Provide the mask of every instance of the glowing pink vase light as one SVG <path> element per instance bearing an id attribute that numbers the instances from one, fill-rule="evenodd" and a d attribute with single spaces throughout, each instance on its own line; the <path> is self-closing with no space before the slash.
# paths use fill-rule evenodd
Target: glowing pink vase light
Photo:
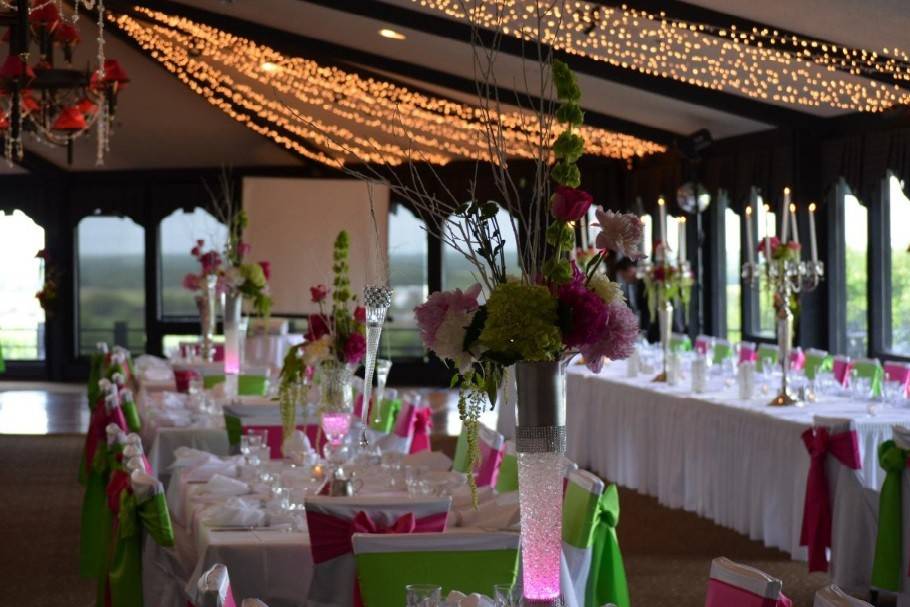
<path id="1" fill-rule="evenodd" d="M 348 412 L 326 412 L 322 414 L 321 424 L 326 436 L 333 447 L 338 447 L 350 430 L 352 419 L 352 413 Z"/>

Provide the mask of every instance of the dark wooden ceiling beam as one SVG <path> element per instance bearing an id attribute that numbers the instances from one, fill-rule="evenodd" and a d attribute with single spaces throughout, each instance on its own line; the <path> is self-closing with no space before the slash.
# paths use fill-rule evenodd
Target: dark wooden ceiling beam
<path id="1" fill-rule="evenodd" d="M 552 52 L 553 57 L 565 61 L 578 73 L 606 80 L 684 102 L 698 105 L 770 125 L 796 127 L 819 121 L 817 117 L 809 113 L 735 94 L 711 89 L 612 65 L 604 61 L 580 56 L 551 48 L 543 44 L 544 52 Z M 471 41 L 472 29 L 468 24 L 440 16 L 414 10 L 376 0 L 365 2 L 358 0 L 297 0 L 361 16 L 436 36 L 467 43 Z M 509 36 L 496 37 L 492 31 L 480 29 L 479 34 L 486 44 L 496 40 L 502 53 L 530 59 L 536 56 L 536 46 Z"/>
<path id="2" fill-rule="evenodd" d="M 284 54 L 304 57 L 368 77 L 388 81 L 434 97 L 446 97 L 437 92 L 428 90 L 401 78 L 407 78 L 467 95 L 477 95 L 477 86 L 474 80 L 409 62 L 383 57 L 364 51 L 300 35 L 219 13 L 191 7 L 169 0 L 139 0 L 142 6 L 185 17 L 268 46 Z M 682 134 L 586 109 L 585 114 L 586 125 L 627 134 L 668 146 L 680 138 Z M 540 105 L 539 98 L 498 86 L 499 99 L 504 103 L 527 107 Z M 130 13 L 134 3 L 110 0 L 107 7 Z"/>

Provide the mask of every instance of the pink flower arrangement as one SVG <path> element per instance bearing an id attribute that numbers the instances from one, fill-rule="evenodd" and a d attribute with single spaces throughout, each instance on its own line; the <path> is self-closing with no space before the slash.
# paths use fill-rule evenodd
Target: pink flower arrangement
<path id="1" fill-rule="evenodd" d="M 349 364 L 359 364 L 365 355 L 366 349 L 366 341 L 363 334 L 355 332 L 350 335 L 344 344 L 343 353 L 345 362 Z"/>
<path id="2" fill-rule="evenodd" d="M 573 266 L 574 275 L 572 281 L 558 288 L 557 295 L 560 305 L 568 314 L 568 326 L 562 335 L 563 343 L 570 348 L 575 348 L 598 341 L 606 328 L 609 312 L 606 304 L 598 294 L 586 287 L 584 274 L 579 271 L 577 266 Z"/>
<path id="3" fill-rule="evenodd" d="M 611 211 L 596 210 L 597 225 L 602 229 L 595 239 L 595 245 L 598 249 L 615 251 L 618 255 L 637 260 L 645 257 L 639 248 L 641 244 L 643 235 L 643 225 L 640 218 L 632 214 L 618 214 Z"/>
<path id="4" fill-rule="evenodd" d="M 554 217 L 563 221 L 576 221 L 585 216 L 593 201 L 592 196 L 587 192 L 574 188 L 563 186 L 558 186 L 551 197 L 551 211 Z"/>
<path id="5" fill-rule="evenodd" d="M 313 303 L 319 303 L 323 301 L 326 297 L 328 293 L 328 288 L 323 284 L 317 284 L 319 285 L 311 286 L 310 289 L 311 299 Z"/>
<path id="6" fill-rule="evenodd" d="M 218 286 L 219 292 L 223 292 L 225 288 L 224 273 L 222 266 L 222 256 L 215 250 L 204 251 L 205 244 L 203 240 L 197 240 L 194 247 L 191 250 L 191 255 L 200 263 L 201 271 L 199 274 L 188 273 L 182 280 L 182 286 L 186 289 L 192 291 L 198 291 L 203 289 L 206 277 L 212 275 L 218 276 Z"/>
<path id="7" fill-rule="evenodd" d="M 464 291 L 459 289 L 431 294 L 427 301 L 415 308 L 415 314 L 422 339 L 427 348 L 433 351 L 442 358 L 452 360 L 460 371 L 464 371 L 469 368 L 474 359 L 471 353 L 464 346 L 466 332 L 479 308 L 478 299 L 482 288 L 478 283 Z"/>
<path id="8" fill-rule="evenodd" d="M 258 263 L 262 270 L 266 281 L 269 281 L 271 278 L 271 267 L 270 262 L 266 261 L 259 261 Z"/>
<path id="9" fill-rule="evenodd" d="M 633 353 L 635 340 L 638 336 L 639 322 L 636 314 L 623 302 L 614 302 L 607 306 L 607 320 L 599 338 L 595 341 L 582 346 L 579 351 L 585 358 L 587 366 L 592 372 L 600 373 L 605 359 L 618 360 L 626 358 Z"/>

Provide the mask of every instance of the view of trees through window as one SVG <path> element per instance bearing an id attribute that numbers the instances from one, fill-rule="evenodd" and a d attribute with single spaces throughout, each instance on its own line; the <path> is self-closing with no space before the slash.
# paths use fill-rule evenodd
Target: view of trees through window
<path id="1" fill-rule="evenodd" d="M 77 226 L 78 300 L 78 354 L 85 355 L 92 353 L 97 342 L 101 341 L 124 346 L 137 353 L 145 352 L 145 252 L 144 229 L 130 219 L 106 216 L 91 216 L 81 220 Z"/>
<path id="2" fill-rule="evenodd" d="M 388 226 L 388 249 L 390 276 L 390 283 L 393 289 L 393 300 L 381 338 L 380 355 L 385 358 L 402 358 L 421 357 L 424 353 L 413 311 L 414 307 L 425 301 L 428 294 L 427 259 L 428 255 L 427 236 L 423 222 L 403 205 L 393 204 L 390 210 Z"/>
<path id="3" fill-rule="evenodd" d="M 465 258 L 448 246 L 443 246 L 443 289 L 448 290 L 456 288 L 467 288 L 478 281 L 475 275 L 475 269 Z M 521 272 L 518 257 L 517 241 L 511 223 L 509 213 L 501 208 L 497 215 L 497 219 L 502 236 L 505 242 L 504 251 L 507 273 L 518 276 Z"/>
<path id="4" fill-rule="evenodd" d="M 892 175 L 889 179 L 889 199 L 891 258 L 891 274 L 890 278 L 891 292 L 891 351 L 898 354 L 910 355 L 910 227 L 910 199 L 904 194 L 900 180 Z"/>
<path id="5" fill-rule="evenodd" d="M 764 337 L 775 337 L 776 331 L 773 303 L 773 295 L 767 286 L 765 278 L 760 275 L 758 283 L 758 323 L 757 334 Z M 753 208 L 756 212 L 758 235 L 756 246 L 760 244 L 766 236 L 773 237 L 777 235 L 777 219 L 776 214 L 773 210 L 765 208 L 765 202 L 761 195 L 756 193 L 753 197 Z M 756 260 L 761 258 L 757 253 Z"/>
<path id="6" fill-rule="evenodd" d="M 190 252 L 197 240 L 204 240 L 204 250 L 214 249 L 222 253 L 227 239 L 227 228 L 204 209 L 197 208 L 188 213 L 182 210 L 177 210 L 161 221 L 159 228 L 159 247 L 161 315 L 165 317 L 197 317 L 198 313 L 193 294 L 182 287 L 182 281 L 187 273 L 199 273 L 199 263 L 192 257 Z"/>
<path id="7" fill-rule="evenodd" d="M 867 355 L 868 347 L 868 314 L 867 310 L 868 290 L 868 211 L 853 194 L 846 193 L 844 200 L 844 221 L 846 257 L 845 261 L 846 277 L 847 354 L 853 357 L 862 357 Z"/>
<path id="8" fill-rule="evenodd" d="M 726 317 L 727 339 L 734 343 L 739 342 L 742 338 L 742 304 L 741 271 L 742 223 L 739 215 L 728 207 L 724 213 L 725 245 L 726 258 L 725 273 Z"/>
<path id="9" fill-rule="evenodd" d="M 43 285 L 42 262 L 36 255 L 45 245 L 45 230 L 24 213 L 18 210 L 8 214 L 0 213 L 0 344 L 4 360 L 45 360 L 44 338 L 45 313 L 35 296 Z"/>

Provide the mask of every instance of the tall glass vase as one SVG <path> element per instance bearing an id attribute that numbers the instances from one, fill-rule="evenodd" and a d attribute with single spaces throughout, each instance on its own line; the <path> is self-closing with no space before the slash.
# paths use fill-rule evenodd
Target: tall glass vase
<path id="1" fill-rule="evenodd" d="M 201 339 L 200 354 L 203 360 L 211 363 L 214 359 L 214 337 L 216 326 L 216 296 L 217 276 L 213 275 L 209 275 L 205 277 L 205 283 L 201 294 L 197 296 L 196 301 L 200 316 L 201 332 Z"/>
<path id="2" fill-rule="evenodd" d="M 361 419 L 363 423 L 363 431 L 360 442 L 361 448 L 365 449 L 369 447 L 366 432 L 369 422 L 369 413 L 372 389 L 372 383 L 383 323 L 391 303 L 392 289 L 387 286 L 367 286 L 364 290 L 364 301 L 366 316 L 366 339 L 367 345 L 364 362 L 364 384 L 363 403 L 361 409 Z M 377 401 L 376 408 L 381 406 Z"/>
<path id="3" fill-rule="evenodd" d="M 243 344 L 245 340 L 245 332 L 243 324 L 242 310 L 243 298 L 239 292 L 230 289 L 224 296 L 223 307 L 224 354 L 225 387 L 226 395 L 230 397 L 236 397 L 238 393 L 238 378 L 242 367 Z"/>
<path id="4" fill-rule="evenodd" d="M 328 441 L 330 453 L 328 458 L 334 463 L 339 464 L 344 462 L 344 440 L 350 431 L 353 415 L 353 391 L 352 387 L 353 371 L 348 365 L 334 359 L 329 359 L 320 363 L 318 370 L 318 379 L 320 390 L 320 409 L 321 427 Z"/>
<path id="5" fill-rule="evenodd" d="M 515 366 L 518 402 L 516 436 L 516 450 L 518 454 L 523 584 L 523 605 L 539 607 L 563 605 L 560 590 L 560 559 L 562 551 L 562 510 L 564 457 L 566 446 L 565 361 L 553 362 L 518 362 Z"/>
<path id="6" fill-rule="evenodd" d="M 662 370 L 660 374 L 651 381 L 656 382 L 669 382 L 668 369 L 668 361 L 670 356 L 672 332 L 674 309 L 673 304 L 667 299 L 662 296 L 658 306 L 657 312 L 659 324 L 659 332 L 662 355 Z"/>

